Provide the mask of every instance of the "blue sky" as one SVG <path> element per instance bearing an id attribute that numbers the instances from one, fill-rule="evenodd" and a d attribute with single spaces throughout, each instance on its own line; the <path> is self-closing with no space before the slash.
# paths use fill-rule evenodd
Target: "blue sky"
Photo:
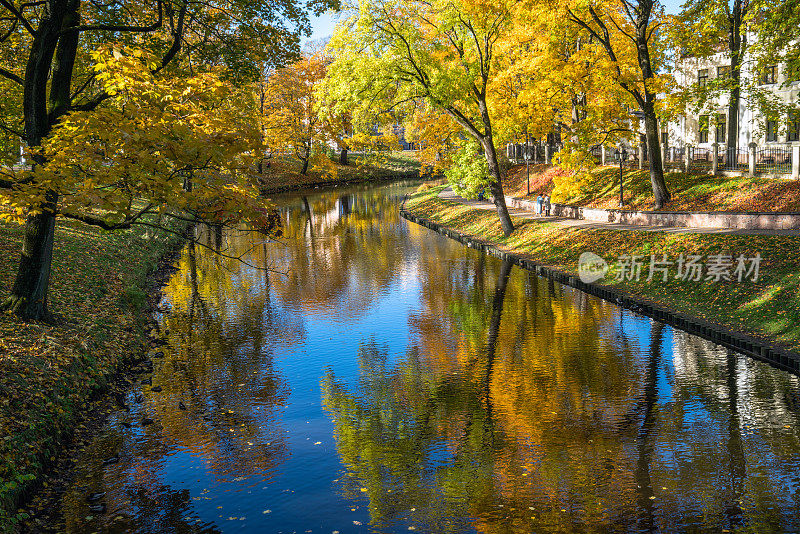
<path id="1" fill-rule="evenodd" d="M 333 29 L 336 23 L 335 15 L 326 13 L 318 17 L 312 17 L 311 22 L 313 33 L 310 39 L 315 40 L 331 36 L 333 32 Z"/>
<path id="2" fill-rule="evenodd" d="M 333 29 L 336 23 L 335 15 L 331 14 L 324 14 L 319 17 L 312 17 L 311 21 L 313 32 L 311 39 L 315 40 L 332 35 Z M 666 7 L 668 13 L 677 13 L 681 5 L 686 0 L 662 0 L 662 2 Z"/>

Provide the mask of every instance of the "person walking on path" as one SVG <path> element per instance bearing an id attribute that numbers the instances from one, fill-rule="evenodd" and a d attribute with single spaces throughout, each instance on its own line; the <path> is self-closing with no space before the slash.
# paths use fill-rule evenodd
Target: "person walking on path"
<path id="1" fill-rule="evenodd" d="M 535 202 L 535 213 L 538 217 L 542 215 L 543 203 L 543 198 L 541 194 L 540 193 Z"/>
<path id="2" fill-rule="evenodd" d="M 545 194 L 544 196 L 543 203 L 543 208 L 545 216 L 550 216 L 551 204 L 549 195 Z"/>

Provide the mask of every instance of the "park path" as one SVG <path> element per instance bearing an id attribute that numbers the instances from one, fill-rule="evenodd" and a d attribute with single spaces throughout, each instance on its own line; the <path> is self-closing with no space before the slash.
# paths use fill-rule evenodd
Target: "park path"
<path id="1" fill-rule="evenodd" d="M 538 216 L 531 211 L 508 207 L 509 213 L 513 216 L 531 220 L 542 223 L 550 223 L 572 228 L 600 229 L 609 230 L 658 232 L 682 234 L 687 233 L 708 234 L 745 235 L 771 235 L 794 236 L 800 235 L 800 229 L 746 229 L 724 228 L 696 228 L 644 225 L 638 225 L 619 223 L 607 223 L 554 216 Z M 442 199 L 479 209 L 490 210 L 496 209 L 492 202 L 464 198 L 459 196 L 449 186 L 438 195 Z"/>

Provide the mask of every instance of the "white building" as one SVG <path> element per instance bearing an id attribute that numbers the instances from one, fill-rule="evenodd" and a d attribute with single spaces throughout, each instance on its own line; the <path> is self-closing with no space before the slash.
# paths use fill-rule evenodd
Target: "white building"
<path id="1" fill-rule="evenodd" d="M 797 104 L 800 100 L 800 80 L 787 80 L 787 70 L 784 65 L 778 64 L 769 66 L 760 72 L 755 72 L 755 62 L 746 53 L 741 70 L 742 84 L 739 111 L 739 127 L 738 146 L 741 151 L 747 149 L 752 141 L 760 147 L 783 147 L 800 143 L 800 117 L 782 117 L 780 121 L 766 120 L 752 103 L 752 91 L 749 86 L 755 82 L 757 89 L 769 91 L 785 104 Z M 704 109 L 697 113 L 688 113 L 666 127 L 667 132 L 662 137 L 667 138 L 670 146 L 681 147 L 688 145 L 700 148 L 711 149 L 713 142 L 725 147 L 727 132 L 729 91 L 720 90 L 719 95 Z M 675 74 L 677 85 L 687 87 L 712 83 L 714 79 L 730 74 L 729 53 L 725 51 L 708 58 L 685 58 L 678 63 Z M 747 36 L 751 41 L 755 36 Z"/>

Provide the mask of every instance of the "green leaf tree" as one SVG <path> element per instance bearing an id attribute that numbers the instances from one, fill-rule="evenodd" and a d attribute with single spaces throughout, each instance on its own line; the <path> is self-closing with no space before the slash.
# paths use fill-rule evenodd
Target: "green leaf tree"
<path id="1" fill-rule="evenodd" d="M 335 58 L 329 68 L 323 91 L 343 108 L 352 109 L 356 124 L 368 125 L 379 111 L 399 109 L 423 102 L 449 115 L 482 149 L 488 166 L 489 186 L 503 231 L 507 236 L 515 230 L 505 203 L 493 114 L 491 85 L 498 72 L 497 46 L 507 33 L 512 24 L 517 1 L 481 2 L 433 0 L 361 0 L 350 6 L 353 15 L 341 23 L 329 46 L 331 57 Z"/>

